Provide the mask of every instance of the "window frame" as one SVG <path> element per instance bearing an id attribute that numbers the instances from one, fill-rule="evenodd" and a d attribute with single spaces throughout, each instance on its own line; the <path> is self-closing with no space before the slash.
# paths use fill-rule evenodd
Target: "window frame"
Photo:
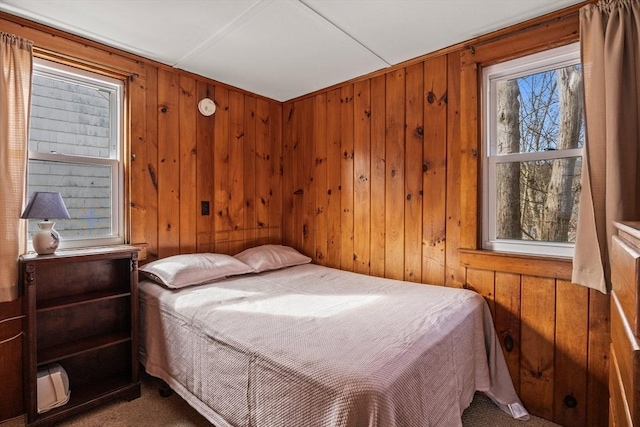
<path id="1" fill-rule="evenodd" d="M 563 150 L 554 150 L 526 153 L 497 154 L 497 103 L 495 99 L 497 80 L 511 79 L 578 64 L 581 60 L 579 43 L 572 43 L 560 47 L 554 48 L 485 67 L 482 70 L 482 122 L 484 126 L 482 146 L 485 154 L 483 158 L 482 231 L 482 248 L 488 250 L 521 254 L 542 255 L 558 257 L 573 257 L 575 243 L 504 239 L 496 238 L 497 222 L 497 187 L 496 183 L 497 165 L 501 163 L 547 160 L 583 156 L 583 147 Z"/>
<path id="2" fill-rule="evenodd" d="M 48 161 L 63 163 L 108 166 L 111 170 L 111 234 L 99 237 L 89 237 L 73 238 L 62 235 L 59 248 L 63 249 L 102 246 L 109 246 L 123 244 L 126 238 L 125 221 L 125 167 L 124 163 L 125 139 L 124 119 L 125 111 L 125 81 L 109 76 L 101 74 L 98 70 L 91 70 L 69 66 L 42 58 L 34 57 L 33 62 L 33 75 L 38 75 L 88 87 L 108 91 L 110 98 L 110 132 L 112 136 L 110 140 L 109 157 L 101 157 L 84 155 L 53 153 L 45 153 L 28 149 L 28 166 L 31 160 Z M 33 251 L 32 241 L 27 232 L 27 250 Z M 27 165 L 27 171 L 25 191 L 29 189 L 29 170 Z"/>

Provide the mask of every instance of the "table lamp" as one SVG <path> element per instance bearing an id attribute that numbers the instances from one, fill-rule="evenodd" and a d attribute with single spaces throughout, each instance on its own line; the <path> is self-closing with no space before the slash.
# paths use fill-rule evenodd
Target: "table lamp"
<path id="1" fill-rule="evenodd" d="M 34 192 L 29 201 L 20 218 L 25 219 L 39 219 L 44 220 L 37 223 L 39 228 L 33 235 L 32 241 L 34 249 L 38 254 L 53 254 L 59 246 L 60 237 L 57 231 L 53 227 L 56 222 L 50 222 L 49 219 L 69 219 L 70 217 L 62 198 L 59 192 Z"/>

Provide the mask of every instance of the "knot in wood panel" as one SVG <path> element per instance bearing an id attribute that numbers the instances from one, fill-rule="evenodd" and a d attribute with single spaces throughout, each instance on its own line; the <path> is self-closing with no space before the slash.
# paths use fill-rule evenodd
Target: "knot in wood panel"
<path id="1" fill-rule="evenodd" d="M 505 346 L 505 350 L 509 353 L 511 353 L 513 350 L 514 346 L 514 342 L 513 338 L 509 333 L 505 334 L 503 341 Z"/>
<path id="2" fill-rule="evenodd" d="M 572 395 L 566 395 L 563 400 L 563 404 L 568 408 L 573 408 L 577 407 L 578 403 L 577 399 Z"/>

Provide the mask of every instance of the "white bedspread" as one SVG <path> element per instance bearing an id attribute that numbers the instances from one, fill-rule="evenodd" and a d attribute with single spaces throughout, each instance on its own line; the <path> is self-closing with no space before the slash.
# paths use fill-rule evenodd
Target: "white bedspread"
<path id="1" fill-rule="evenodd" d="M 195 408 L 217 426 L 292 427 L 461 426 L 461 413 L 471 403 L 475 390 L 484 391 L 506 411 L 528 417 L 515 392 L 494 330 L 489 310 L 483 298 L 471 291 L 409 283 L 365 276 L 310 264 L 267 273 L 239 276 L 210 284 L 178 290 L 168 290 L 150 281 L 140 281 L 141 359 L 148 373 L 163 379 Z"/>

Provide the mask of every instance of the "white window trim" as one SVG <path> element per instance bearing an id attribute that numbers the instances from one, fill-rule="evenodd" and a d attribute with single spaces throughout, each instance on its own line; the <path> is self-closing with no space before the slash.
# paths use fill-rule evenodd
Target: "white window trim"
<path id="1" fill-rule="evenodd" d="M 59 248 L 64 249 L 97 246 L 106 246 L 122 244 L 125 240 L 124 201 L 124 165 L 123 156 L 124 132 L 123 125 L 124 103 L 124 82 L 107 76 L 96 77 L 97 73 L 67 66 L 39 58 L 34 58 L 34 74 L 42 75 L 97 89 L 108 89 L 118 102 L 110 102 L 111 112 L 111 132 L 115 137 L 115 141 L 112 141 L 109 158 L 51 153 L 45 153 L 28 150 L 28 160 L 37 160 L 54 161 L 68 163 L 94 164 L 110 166 L 111 170 L 111 204 L 112 208 L 111 225 L 112 234 L 101 237 L 79 238 L 70 238 L 62 236 Z M 27 251 L 34 251 L 32 240 L 27 237 Z"/>
<path id="2" fill-rule="evenodd" d="M 519 162 L 552 159 L 566 157 L 573 157 L 582 155 L 582 148 L 564 150 L 529 153 L 520 153 L 497 155 L 497 136 L 496 128 L 497 118 L 496 103 L 491 101 L 496 89 L 495 79 L 506 78 L 515 78 L 576 64 L 580 62 L 580 52 L 579 43 L 575 43 L 483 68 L 483 93 L 482 105 L 484 130 L 483 135 L 483 145 L 485 154 L 483 158 L 483 224 L 482 235 L 483 249 L 515 253 L 565 257 L 573 257 L 574 249 L 574 243 L 543 242 L 537 241 L 496 239 L 496 167 L 498 163 L 518 161 Z"/>

